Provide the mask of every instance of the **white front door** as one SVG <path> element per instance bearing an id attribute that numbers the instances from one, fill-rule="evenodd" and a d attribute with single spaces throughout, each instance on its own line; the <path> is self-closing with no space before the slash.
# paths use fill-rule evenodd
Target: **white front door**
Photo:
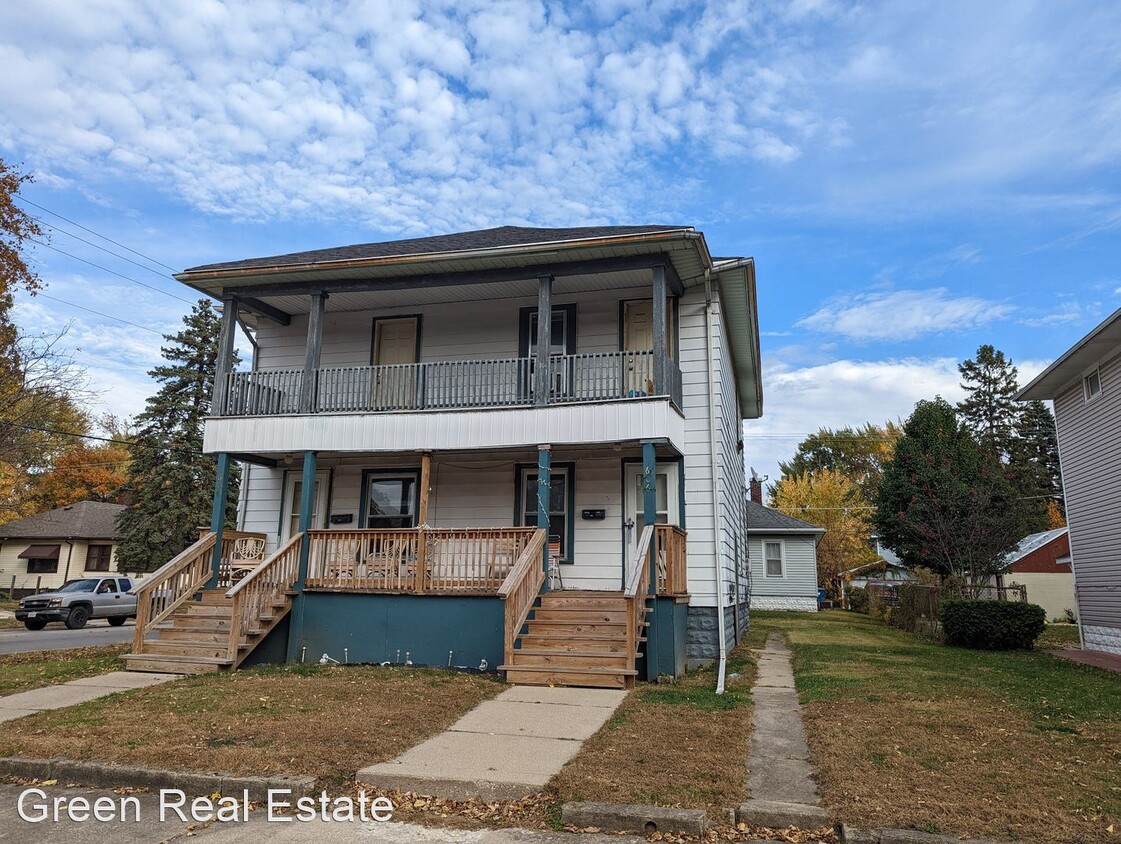
<path id="1" fill-rule="evenodd" d="M 416 316 L 390 319 L 379 319 L 375 324 L 373 351 L 373 365 L 387 368 L 378 370 L 375 377 L 373 402 L 375 409 L 413 408 L 415 397 L 414 393 L 416 380 L 415 367 L 409 365 L 417 363 L 418 322 Z"/>
<path id="2" fill-rule="evenodd" d="M 645 525 L 641 464 L 626 464 L 625 476 L 625 515 L 628 534 L 626 548 L 628 561 L 635 551 Z M 680 500 L 679 496 L 678 463 L 662 463 L 656 467 L 656 488 L 655 501 L 656 523 L 680 525 Z"/>
<path id="3" fill-rule="evenodd" d="M 289 470 L 286 474 L 280 541 L 281 545 L 299 532 L 299 518 L 302 493 L 302 472 Z M 326 525 L 329 472 L 321 471 L 316 473 L 311 524 L 313 529 L 323 529 Z"/>

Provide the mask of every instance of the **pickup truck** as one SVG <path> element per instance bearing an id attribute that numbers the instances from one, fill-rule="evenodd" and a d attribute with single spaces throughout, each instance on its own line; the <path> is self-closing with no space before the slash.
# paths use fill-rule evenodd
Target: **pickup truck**
<path id="1" fill-rule="evenodd" d="M 137 611 L 137 596 L 128 592 L 133 586 L 131 579 L 126 577 L 107 576 L 70 580 L 57 590 L 38 594 L 22 599 L 15 613 L 16 621 L 22 621 L 28 630 L 42 630 L 48 622 L 64 622 L 69 629 L 80 629 L 92 618 L 105 618 L 113 626 L 123 625 L 128 618 L 135 618 Z"/>

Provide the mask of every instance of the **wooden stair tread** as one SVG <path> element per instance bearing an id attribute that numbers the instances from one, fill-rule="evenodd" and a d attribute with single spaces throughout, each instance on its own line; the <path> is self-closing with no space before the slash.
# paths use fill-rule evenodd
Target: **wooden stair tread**
<path id="1" fill-rule="evenodd" d="M 168 662 L 213 664 L 214 665 L 227 665 L 232 662 L 228 658 L 220 657 L 208 657 L 188 655 L 130 653 L 122 656 L 127 661 L 144 660 L 149 659 Z"/>
<path id="2" fill-rule="evenodd" d="M 563 673 L 587 675 L 605 674 L 631 676 L 637 676 L 638 671 L 634 669 L 607 667 L 566 667 L 559 668 L 554 666 L 512 665 L 503 664 L 499 666 L 498 670 L 509 672 L 528 672 L 554 671 L 558 673 Z"/>

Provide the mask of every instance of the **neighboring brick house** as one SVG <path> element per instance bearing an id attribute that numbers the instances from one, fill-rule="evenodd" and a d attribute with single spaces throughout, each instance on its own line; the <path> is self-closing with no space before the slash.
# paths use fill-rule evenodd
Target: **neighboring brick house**
<path id="1" fill-rule="evenodd" d="M 96 573 L 116 571 L 116 516 L 125 509 L 123 505 L 90 501 L 83 501 L 0 525 L 0 590 L 13 592 L 13 597 L 22 597 L 35 592 L 60 586 L 68 580 Z"/>
<path id="2" fill-rule="evenodd" d="M 1074 578 L 1072 573 L 1069 534 L 1065 527 L 1026 536 L 1007 557 L 1005 570 L 994 577 L 994 584 L 998 587 L 1021 585 L 1027 587 L 1027 597 L 1030 602 L 1044 607 L 1048 620 L 1066 620 L 1068 612 L 1077 616 L 1077 603 L 1075 599 Z"/>

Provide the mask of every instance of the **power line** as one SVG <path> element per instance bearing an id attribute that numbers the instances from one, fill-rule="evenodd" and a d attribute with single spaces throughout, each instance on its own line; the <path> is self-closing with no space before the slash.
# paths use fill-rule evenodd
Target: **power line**
<path id="1" fill-rule="evenodd" d="M 92 247 L 154 274 L 160 277 L 174 281 L 174 279 L 166 273 L 131 259 L 123 255 L 77 235 L 49 222 L 37 217 L 32 218 L 51 229 L 61 233 L 66 236 L 73 238 Z"/>
<path id="2" fill-rule="evenodd" d="M 33 242 L 52 250 L 93 267 L 161 294 L 180 301 L 193 306 L 194 302 L 151 285 L 102 266 L 93 262 L 70 253 L 34 238 L 29 239 Z"/>
<path id="3" fill-rule="evenodd" d="M 86 439 L 132 447 L 142 447 L 183 453 L 198 456 L 209 456 L 200 450 L 174 446 L 166 446 L 156 445 L 135 441 L 121 440 L 109 437 L 105 437 L 89 434 L 82 434 L 70 431 L 16 423 L 9 423 L 11 427 L 15 427 L 24 430 L 82 439 Z"/>
<path id="4" fill-rule="evenodd" d="M 28 199 L 17 192 L 13 196 L 20 201 L 33 206 L 64 221 L 138 256 L 165 268 L 174 273 L 176 269 L 112 239 Z"/>
<path id="5" fill-rule="evenodd" d="M 162 337 L 166 335 L 161 332 L 146 326 L 137 324 L 116 316 L 103 313 L 90 308 L 55 297 L 45 293 L 39 292 L 35 296 L 44 298 L 91 313 L 104 318 L 112 319 L 138 329 L 154 333 Z"/>

